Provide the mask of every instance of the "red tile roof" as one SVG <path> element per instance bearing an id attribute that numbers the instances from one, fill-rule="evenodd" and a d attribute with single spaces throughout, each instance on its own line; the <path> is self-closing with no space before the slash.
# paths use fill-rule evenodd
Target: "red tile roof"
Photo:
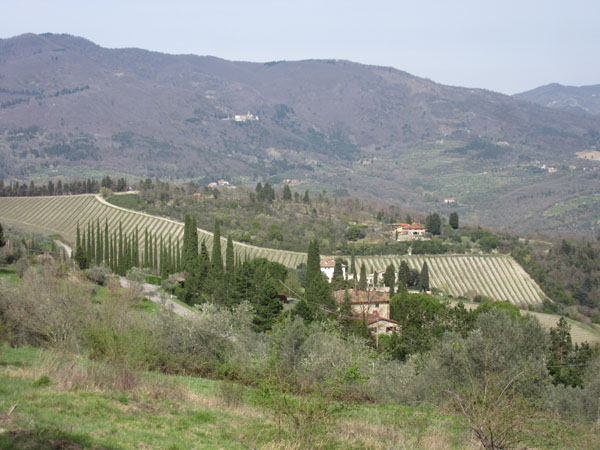
<path id="1" fill-rule="evenodd" d="M 369 303 L 389 303 L 390 299 L 384 294 L 380 294 L 372 290 L 368 291 L 364 291 L 354 290 L 348 289 L 350 290 L 342 290 L 334 291 L 333 294 L 334 298 L 337 303 L 343 303 L 345 293 L 347 292 L 350 296 L 351 303 L 356 304 Z"/>

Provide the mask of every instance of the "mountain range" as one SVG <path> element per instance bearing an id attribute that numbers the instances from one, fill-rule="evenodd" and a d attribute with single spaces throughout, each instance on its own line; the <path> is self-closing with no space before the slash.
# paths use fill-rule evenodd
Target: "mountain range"
<path id="1" fill-rule="evenodd" d="M 369 66 L 342 60 L 278 61 L 259 63 L 229 61 L 210 56 L 171 55 L 136 49 L 106 49 L 80 37 L 54 34 L 27 34 L 0 40 L 0 178 L 46 180 L 52 176 L 118 174 L 206 182 L 222 178 L 239 185 L 268 180 L 276 184 L 287 178 L 300 179 L 299 188 L 326 189 L 341 195 L 356 195 L 425 212 L 444 208 L 447 203 L 473 223 L 533 231 L 597 232 L 600 227 L 597 219 L 600 201 L 596 194 L 598 162 L 580 157 L 583 151 L 593 155 L 600 145 L 600 120 L 589 102 L 575 111 L 570 108 L 546 107 L 553 93 L 525 93 L 512 97 L 485 90 L 446 86 L 388 67 Z"/>
<path id="2" fill-rule="evenodd" d="M 596 115 L 600 115 L 600 84 L 579 87 L 573 86 L 566 86 L 556 83 L 552 83 L 538 88 L 515 95 L 516 98 L 528 101 L 551 108 L 574 112 L 582 112 Z"/>

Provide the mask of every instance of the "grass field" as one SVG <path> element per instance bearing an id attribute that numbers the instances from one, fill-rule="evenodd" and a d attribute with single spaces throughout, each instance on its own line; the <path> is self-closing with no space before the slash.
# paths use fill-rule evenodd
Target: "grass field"
<path id="1" fill-rule="evenodd" d="M 366 265 L 368 271 L 382 270 L 391 263 L 397 268 L 404 258 L 412 268 L 420 269 L 426 260 L 429 268 L 431 286 L 439 289 L 447 295 L 456 297 L 480 294 L 494 299 L 507 301 L 522 307 L 541 303 L 544 295 L 530 276 L 510 257 L 499 255 L 449 255 L 435 256 L 414 255 L 404 256 L 357 257 L 357 263 Z M 82 227 L 90 221 L 108 222 L 111 233 L 121 222 L 124 233 L 131 233 L 137 227 L 141 235 L 147 229 L 151 234 L 180 242 L 183 237 L 183 224 L 170 219 L 153 216 L 112 205 L 95 195 L 44 197 L 0 197 L 0 221 L 6 224 L 42 232 L 46 234 L 59 234 L 68 242 L 73 243 L 78 222 Z M 306 253 L 263 248 L 235 242 L 234 251 L 241 259 L 263 257 L 294 269 L 306 260 Z M 212 248 L 212 232 L 199 229 L 199 236 L 206 244 L 210 252 Z M 222 238 L 221 246 L 224 252 L 226 240 Z"/>
<path id="2" fill-rule="evenodd" d="M 199 378 L 161 375 L 153 373 L 131 373 L 126 377 L 115 376 L 115 368 L 71 356 L 56 356 L 50 352 L 27 348 L 13 349 L 0 346 L 0 414 L 5 415 L 14 405 L 18 405 L 8 420 L 0 417 L 0 449 L 52 449 L 99 448 L 116 450 L 132 448 L 177 449 L 209 448 L 230 449 L 259 448 L 285 449 L 299 448 L 295 435 L 286 426 L 278 437 L 276 419 L 270 410 L 264 407 L 256 390 L 239 386 L 231 397 L 226 388 L 232 383 Z M 457 417 L 442 413 L 429 406 L 410 407 L 397 404 L 352 404 L 328 426 L 316 429 L 311 437 L 311 447 L 333 449 L 435 448 L 452 449 L 472 448 L 468 432 Z"/>

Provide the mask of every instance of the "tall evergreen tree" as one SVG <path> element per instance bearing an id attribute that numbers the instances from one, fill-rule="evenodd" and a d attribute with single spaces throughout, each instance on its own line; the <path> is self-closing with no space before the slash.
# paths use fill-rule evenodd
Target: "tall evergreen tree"
<path id="1" fill-rule="evenodd" d="M 457 229 L 459 228 L 459 217 L 457 213 L 456 212 L 452 212 L 449 217 L 449 223 L 452 228 L 456 230 Z"/>
<path id="2" fill-rule="evenodd" d="M 198 238 L 196 222 L 195 218 L 189 215 L 186 215 L 185 219 L 183 243 L 182 256 L 182 260 L 183 270 L 187 272 L 192 269 L 195 265 L 196 260 L 198 256 Z"/>
<path id="3" fill-rule="evenodd" d="M 84 249 L 82 243 L 82 239 L 79 224 L 77 224 L 76 233 L 76 248 L 74 256 L 74 260 L 78 265 L 80 269 L 87 269 L 87 255 Z"/>
<path id="4" fill-rule="evenodd" d="M 358 281 L 357 271 L 356 266 L 355 257 L 354 253 L 352 253 L 351 258 L 351 266 L 350 271 L 353 277 L 353 285 L 356 286 Z"/>
<path id="5" fill-rule="evenodd" d="M 139 231 L 137 225 L 135 229 L 133 250 L 133 254 L 132 267 L 140 267 L 140 259 L 139 250 L 140 246 L 139 239 Z"/>
<path id="6" fill-rule="evenodd" d="M 104 234 L 104 249 L 103 254 L 104 258 L 104 262 L 106 266 L 110 267 L 110 258 L 109 237 L 108 224 L 107 219 L 105 219 Z"/>
<path id="7" fill-rule="evenodd" d="M 391 288 L 392 292 L 395 284 L 395 269 L 392 263 L 386 267 L 386 270 L 383 277 L 383 281 L 385 286 Z"/>
<path id="8" fill-rule="evenodd" d="M 209 254 L 204 239 L 201 245 L 201 249 L 199 259 L 198 270 L 201 281 L 204 282 L 208 276 L 211 269 L 211 263 Z"/>
<path id="9" fill-rule="evenodd" d="M 88 222 L 87 231 L 87 236 L 86 253 L 88 264 L 92 263 L 95 259 L 94 251 L 93 250 L 93 242 L 91 230 L 90 222 Z"/>
<path id="10" fill-rule="evenodd" d="M 122 276 L 125 275 L 125 265 L 124 246 L 122 228 L 122 224 L 123 223 L 119 222 L 119 235 L 118 242 L 117 265 L 117 273 Z"/>
<path id="11" fill-rule="evenodd" d="M 211 259 L 215 276 L 220 277 L 223 273 L 223 263 L 221 250 L 220 233 L 219 221 L 215 219 L 213 239 L 212 257 Z"/>
<path id="12" fill-rule="evenodd" d="M 331 282 L 333 290 L 337 290 L 341 289 L 345 286 L 345 282 L 343 274 L 343 265 L 341 259 L 337 258 L 335 261 L 334 271 L 332 276 L 332 280 Z"/>
<path id="13" fill-rule="evenodd" d="M 148 260 L 149 254 L 149 249 L 148 232 L 147 227 L 144 232 L 144 247 L 143 262 L 142 266 L 145 268 L 149 266 L 149 258 Z"/>
<path id="14" fill-rule="evenodd" d="M 360 272 L 360 276 L 358 284 L 358 289 L 364 291 L 366 291 L 367 287 L 367 278 L 366 267 L 364 263 L 361 264 Z"/>
<path id="15" fill-rule="evenodd" d="M 316 239 L 310 241 L 309 246 L 307 258 L 306 277 L 305 286 L 309 286 L 314 278 L 321 275 L 320 257 L 320 253 L 318 241 Z"/>
<path id="16" fill-rule="evenodd" d="M 271 329 L 278 314 L 282 311 L 283 307 L 280 299 L 278 293 L 274 280 L 267 280 L 262 286 L 258 302 L 255 307 L 256 314 L 253 320 L 253 326 L 256 332 L 264 332 Z"/>
<path id="17" fill-rule="evenodd" d="M 99 220 L 100 219 L 97 219 L 96 224 L 96 254 L 95 261 L 97 265 L 101 264 L 103 260 L 103 251 L 102 234 L 100 229 Z"/>
<path id="18" fill-rule="evenodd" d="M 425 224 L 427 232 L 436 235 L 441 235 L 441 216 L 437 213 L 433 213 L 427 216 Z"/>
<path id="19" fill-rule="evenodd" d="M 153 254 L 153 264 L 152 268 L 157 274 L 159 269 L 159 264 L 158 259 L 159 261 L 158 246 L 158 238 L 156 235 L 153 240 L 154 241 Z"/>
<path id="20" fill-rule="evenodd" d="M 282 196 L 284 201 L 291 201 L 292 199 L 292 194 L 289 185 L 285 184 L 283 190 L 283 192 Z"/>
<path id="21" fill-rule="evenodd" d="M 410 269 L 406 261 L 402 260 L 399 267 L 398 278 L 398 286 L 403 286 L 401 287 L 407 288 L 409 283 L 410 277 Z"/>
<path id="22" fill-rule="evenodd" d="M 0 247 L 4 247 L 6 244 L 6 240 L 4 234 L 3 228 L 0 222 Z"/>
<path id="23" fill-rule="evenodd" d="M 235 263 L 233 242 L 231 236 L 232 235 L 229 235 L 227 240 L 226 251 L 226 270 L 227 274 L 231 274 L 234 272 L 235 268 Z"/>
<path id="24" fill-rule="evenodd" d="M 420 289 L 424 292 L 428 291 L 429 289 L 429 274 L 427 262 L 424 262 L 421 271 L 420 275 L 419 282 Z"/>

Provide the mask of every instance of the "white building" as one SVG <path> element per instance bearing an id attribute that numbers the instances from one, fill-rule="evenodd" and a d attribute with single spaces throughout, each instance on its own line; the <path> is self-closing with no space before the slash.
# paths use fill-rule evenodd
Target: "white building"
<path id="1" fill-rule="evenodd" d="M 321 272 L 325 274 L 327 278 L 329 283 L 331 283 L 333 277 L 335 266 L 335 259 L 331 258 L 325 258 L 321 260 L 320 264 L 321 268 Z M 342 271 L 344 279 L 346 278 L 346 266 L 342 264 Z"/>

